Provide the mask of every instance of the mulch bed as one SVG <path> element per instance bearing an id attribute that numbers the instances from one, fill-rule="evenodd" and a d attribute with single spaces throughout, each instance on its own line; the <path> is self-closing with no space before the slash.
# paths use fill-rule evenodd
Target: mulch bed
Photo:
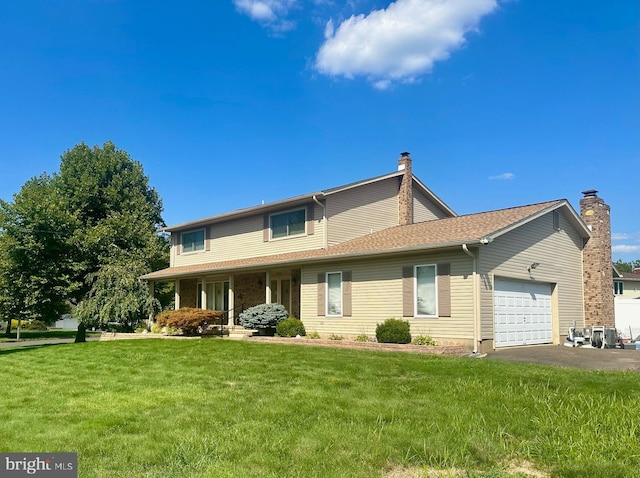
<path id="1" fill-rule="evenodd" d="M 409 344 L 392 344 L 372 342 L 358 342 L 354 340 L 332 340 L 322 339 L 294 338 L 251 336 L 244 340 L 255 342 L 276 343 L 317 346 L 340 348 L 386 351 L 439 355 L 454 355 L 459 356 L 467 354 L 463 346 L 428 346 Z"/>

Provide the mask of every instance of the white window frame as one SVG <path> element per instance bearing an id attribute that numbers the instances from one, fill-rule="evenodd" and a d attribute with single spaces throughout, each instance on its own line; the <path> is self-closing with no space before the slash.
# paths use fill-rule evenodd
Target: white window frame
<path id="1" fill-rule="evenodd" d="M 306 235 L 307 229 L 306 230 L 307 216 L 307 210 L 306 206 L 301 208 L 296 208 L 272 214 L 269 215 L 269 238 L 274 241 L 281 240 L 293 237 L 298 237 Z M 291 234 L 287 230 L 287 234 L 281 237 L 273 237 L 273 218 L 277 216 L 281 216 L 291 214 L 299 211 L 303 211 L 304 216 L 303 223 L 303 231 L 295 234 Z"/>
<path id="2" fill-rule="evenodd" d="M 621 281 L 614 281 L 614 295 L 623 295 L 624 293 L 624 283 Z"/>
<path id="3" fill-rule="evenodd" d="M 204 252 L 206 248 L 206 241 L 207 239 L 206 234 L 206 230 L 203 228 L 199 229 L 196 229 L 183 232 L 180 233 L 180 245 L 183 254 L 189 254 L 193 253 Z M 203 239 L 202 244 L 202 249 L 185 250 L 185 243 L 184 238 L 186 234 L 194 234 L 200 232 L 202 232 Z M 192 245 L 196 243 L 191 242 Z"/>
<path id="4" fill-rule="evenodd" d="M 331 272 L 327 272 L 325 275 L 325 313 L 327 317 L 342 317 L 344 304 L 343 303 L 343 284 L 342 271 L 335 271 Z M 329 276 L 337 274 L 339 275 L 339 298 L 340 302 L 339 305 L 340 309 L 338 313 L 330 313 L 330 291 Z"/>
<path id="5" fill-rule="evenodd" d="M 414 289 L 414 317 L 419 318 L 438 318 L 438 279 L 437 264 L 421 264 L 419 265 L 415 265 L 414 268 L 413 280 L 414 284 L 413 291 Z M 433 294 L 434 306 L 434 314 L 425 314 L 419 313 L 418 308 L 418 295 L 419 291 L 418 284 L 418 269 L 423 267 L 432 267 L 434 272 L 434 280 L 433 284 L 434 290 Z"/>

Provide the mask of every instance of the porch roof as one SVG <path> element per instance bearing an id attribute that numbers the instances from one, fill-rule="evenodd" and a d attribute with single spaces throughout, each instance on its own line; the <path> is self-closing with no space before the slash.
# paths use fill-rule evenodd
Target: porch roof
<path id="1" fill-rule="evenodd" d="M 566 200 L 557 200 L 548 202 L 423 222 L 414 224 L 392 227 L 322 249 L 307 250 L 294 252 L 167 268 L 144 275 L 143 279 L 154 280 L 171 279 L 217 272 L 227 272 L 273 266 L 303 264 L 312 262 L 394 254 L 454 247 L 464 244 L 473 245 L 490 243 L 496 238 L 514 229 L 551 211 L 561 208 L 567 208 L 570 217 L 584 237 L 589 237 L 588 230 Z"/>

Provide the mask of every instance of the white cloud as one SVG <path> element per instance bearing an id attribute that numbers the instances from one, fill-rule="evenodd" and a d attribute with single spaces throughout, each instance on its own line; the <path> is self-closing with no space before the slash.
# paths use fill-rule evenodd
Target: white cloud
<path id="1" fill-rule="evenodd" d="M 290 30 L 296 25 L 294 23 L 286 19 L 287 13 L 294 7 L 298 0 L 233 0 L 237 10 L 242 13 L 248 15 L 251 19 L 272 30 L 280 32 Z"/>
<path id="2" fill-rule="evenodd" d="M 432 69 L 434 63 L 448 58 L 451 53 L 466 43 L 465 34 L 476 29 L 481 18 L 498 7 L 496 0 L 396 0 L 385 9 L 373 11 L 367 15 L 353 15 L 335 28 L 331 20 L 325 29 L 325 41 L 317 53 L 315 66 L 318 71 L 329 76 L 342 76 L 350 79 L 359 76 L 366 76 L 376 88 L 384 89 L 396 82 L 411 82 Z"/>
<path id="3" fill-rule="evenodd" d="M 631 235 L 627 233 L 612 233 L 611 237 L 613 241 L 618 240 L 626 240 L 631 238 Z"/>
<path id="4" fill-rule="evenodd" d="M 510 180 L 515 179 L 515 174 L 508 172 L 499 175 L 491 176 L 487 179 L 492 180 Z"/>
<path id="5" fill-rule="evenodd" d="M 613 245 L 612 248 L 612 252 L 615 253 L 636 253 L 640 252 L 640 245 L 635 245 L 621 244 L 619 245 Z"/>

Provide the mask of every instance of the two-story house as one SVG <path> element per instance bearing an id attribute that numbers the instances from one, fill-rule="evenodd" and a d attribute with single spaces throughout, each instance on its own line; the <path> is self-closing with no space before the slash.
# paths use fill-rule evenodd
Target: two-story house
<path id="1" fill-rule="evenodd" d="M 410 153 L 401 153 L 396 172 L 350 184 L 167 227 L 172 239 L 170 267 L 143 276 L 147 281 L 176 282 L 176 307 L 187 306 L 229 311 L 229 326 L 236 326 L 238 313 L 248 307 L 262 303 L 281 303 L 310 330 L 325 334 L 374 335 L 376 325 L 391 317 L 408 320 L 414 335 L 428 334 L 443 344 L 462 344 L 477 351 L 504 346 L 562 342 L 570 325 L 585 326 L 583 250 L 592 233 L 567 200 L 562 199 L 499 210 L 459 216 L 413 175 Z"/>

